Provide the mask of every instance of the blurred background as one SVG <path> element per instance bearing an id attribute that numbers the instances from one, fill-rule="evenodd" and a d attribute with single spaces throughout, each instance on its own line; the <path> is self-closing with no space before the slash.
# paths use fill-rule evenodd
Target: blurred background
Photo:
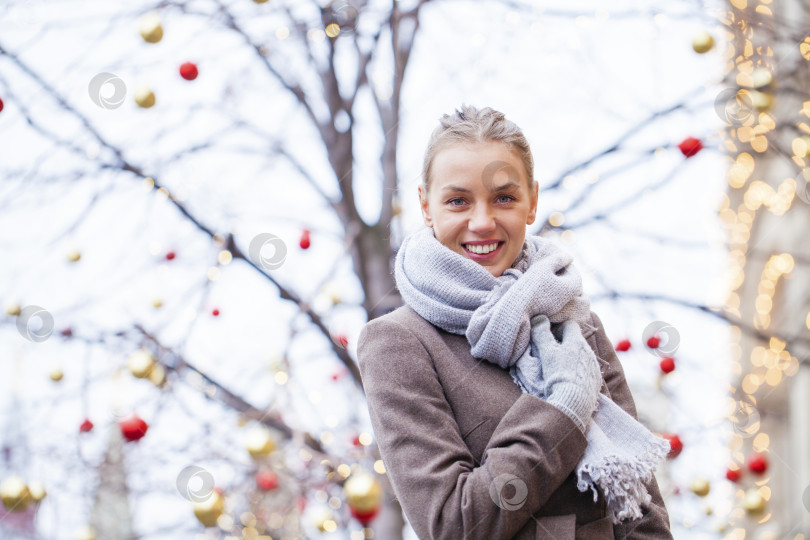
<path id="1" fill-rule="evenodd" d="M 802 0 L 556 2 L 512 0 L 189 0 L 185 1 L 5 0 L 0 7 L 0 439 L 0 538 L 103 540 L 326 538 L 416 539 L 391 492 L 368 419 L 356 358 L 356 339 L 366 321 L 401 306 L 390 265 L 403 237 L 423 226 L 416 197 L 425 145 L 440 116 L 463 104 L 494 107 L 523 128 L 532 146 L 540 189 L 539 218 L 528 232 L 554 238 L 573 254 L 592 302 L 620 356 L 643 423 L 671 442 L 673 451 L 656 471 L 676 539 L 803 539 L 810 535 L 810 239 L 810 6 Z"/>

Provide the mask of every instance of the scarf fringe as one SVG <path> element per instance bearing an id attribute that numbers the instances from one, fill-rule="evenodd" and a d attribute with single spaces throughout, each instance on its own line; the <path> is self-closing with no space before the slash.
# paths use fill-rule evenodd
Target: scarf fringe
<path id="1" fill-rule="evenodd" d="M 586 464 L 577 471 L 578 478 L 577 487 L 582 492 L 593 489 L 595 503 L 598 499 L 597 484 L 605 494 L 609 515 L 613 524 L 618 524 L 626 518 L 638 519 L 643 516 L 640 504 L 650 504 L 651 497 L 646 488 L 638 479 L 646 483 L 651 477 L 658 462 L 666 456 L 670 449 L 668 440 L 657 438 L 650 441 L 643 454 L 631 458 L 615 455 L 606 455 L 596 462 Z"/>

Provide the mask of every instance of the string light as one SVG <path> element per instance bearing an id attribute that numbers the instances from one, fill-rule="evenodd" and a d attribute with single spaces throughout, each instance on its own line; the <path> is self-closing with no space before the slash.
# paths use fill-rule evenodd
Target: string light
<path id="1" fill-rule="evenodd" d="M 782 179 L 774 186 L 756 177 L 757 160 L 773 159 L 773 140 L 769 141 L 769 135 L 776 132 L 777 120 L 769 111 L 775 99 L 771 88 L 774 82 L 773 49 L 760 42 L 770 38 L 760 30 L 761 20 L 749 20 L 751 11 L 767 18 L 773 15 L 768 1 L 729 0 L 733 9 L 726 13 L 725 25 L 730 30 L 728 47 L 726 51 L 726 72 L 742 88 L 734 97 L 739 108 L 736 126 L 728 129 L 725 146 L 731 158 L 727 177 L 730 197 L 724 197 L 718 213 L 727 231 L 729 243 L 729 267 L 727 277 L 730 288 L 724 309 L 729 314 L 742 319 L 742 306 L 749 302 L 751 287 L 744 287 L 747 278 L 754 279 L 755 274 L 746 275 L 746 265 L 749 261 L 749 244 L 752 230 L 760 231 L 764 227 L 757 221 L 768 213 L 777 218 L 785 214 L 801 195 L 810 176 L 807 160 L 810 155 L 810 127 L 804 120 L 796 123 L 800 135 L 792 140 L 792 162 L 801 169 L 800 176 Z M 743 366 L 740 327 L 732 326 L 732 372 L 739 382 L 739 388 L 731 387 L 732 399 L 740 399 L 739 389 L 756 405 L 754 396 L 764 384 L 771 391 L 798 372 L 799 362 L 790 352 L 785 341 L 772 336 L 767 345 L 758 345 L 751 349 L 747 365 Z M 753 305 L 753 323 L 756 330 L 765 331 L 772 325 L 777 288 L 786 286 L 783 278 L 790 276 L 795 264 L 792 253 L 783 252 L 768 256 L 758 277 Z M 772 488 L 768 477 L 757 480 L 754 494 L 741 489 L 736 490 L 735 504 L 728 515 L 728 524 L 734 527 L 725 538 L 742 539 L 759 525 L 770 520 L 773 514 L 769 510 L 761 514 L 752 513 L 751 497 L 755 494 L 774 505 Z M 761 430 L 761 424 L 750 432 L 752 450 L 759 453 L 769 452 L 772 440 L 769 434 Z M 745 463 L 744 437 L 736 433 L 728 446 L 734 463 Z M 810 60 L 810 37 L 798 46 L 804 58 Z M 805 101 L 798 114 L 810 119 L 810 101 Z M 749 532 L 743 521 L 747 515 L 757 520 Z M 806 322 L 810 329 L 810 312 Z"/>

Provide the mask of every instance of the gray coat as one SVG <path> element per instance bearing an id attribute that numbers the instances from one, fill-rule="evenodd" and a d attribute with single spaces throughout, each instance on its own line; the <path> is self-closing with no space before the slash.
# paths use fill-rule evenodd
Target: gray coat
<path id="1" fill-rule="evenodd" d="M 367 323 L 359 335 L 357 355 L 373 428 L 389 480 L 406 517 L 420 539 L 534 540 L 671 539 L 669 517 L 654 477 L 647 485 L 654 501 L 641 519 L 614 526 L 609 522 L 602 493 L 595 504 L 592 491 L 578 492 L 574 469 L 586 450 L 587 440 L 568 416 L 542 399 L 521 392 L 507 371 L 485 360 L 472 358 L 466 336 L 447 333 L 428 322 L 406 305 Z M 636 409 L 620 363 L 597 315 L 592 312 L 594 331 L 585 337 L 596 354 L 610 364 L 601 390 L 636 419 Z"/>

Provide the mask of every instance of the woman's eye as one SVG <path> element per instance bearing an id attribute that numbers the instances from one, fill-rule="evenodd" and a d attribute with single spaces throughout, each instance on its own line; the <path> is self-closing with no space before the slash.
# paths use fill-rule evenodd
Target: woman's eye
<path id="1" fill-rule="evenodd" d="M 457 207 L 463 205 L 465 201 L 461 198 L 454 198 L 447 201 L 447 203 L 451 206 Z M 497 200 L 500 202 L 508 203 L 517 199 L 513 196 L 504 194 L 499 196 Z"/>

